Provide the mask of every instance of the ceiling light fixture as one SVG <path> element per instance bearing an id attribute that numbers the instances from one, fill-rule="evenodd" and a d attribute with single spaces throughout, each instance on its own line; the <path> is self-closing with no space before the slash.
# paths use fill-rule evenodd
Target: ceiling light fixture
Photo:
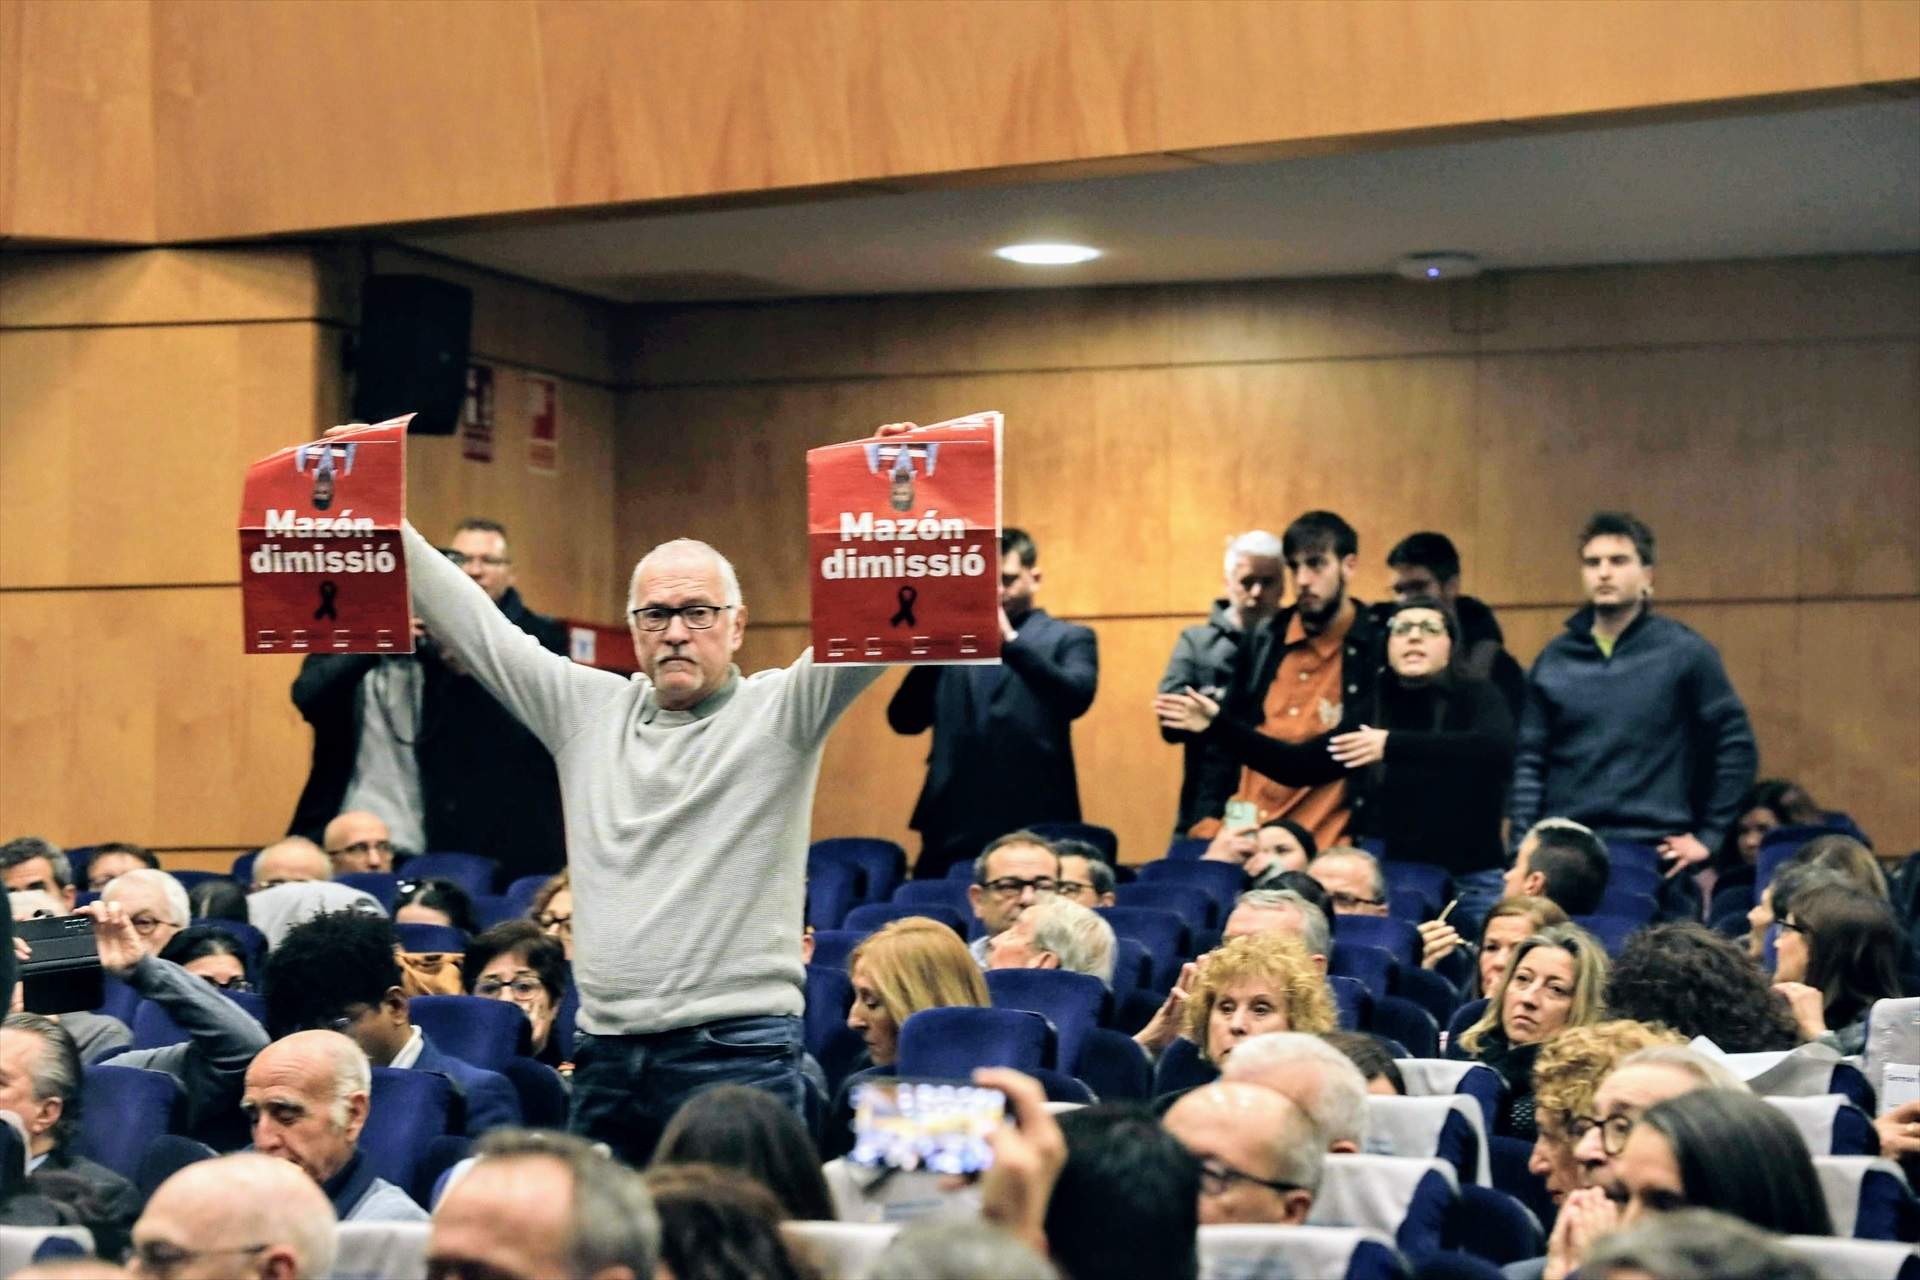
<path id="1" fill-rule="evenodd" d="M 1102 251 L 1088 246 L 1065 243 L 1039 242 L 1008 245 L 994 251 L 996 256 L 1019 264 L 1033 266 L 1061 266 L 1078 264 L 1100 257 Z"/>
<path id="2" fill-rule="evenodd" d="M 1445 280 L 1472 278 L 1481 273 L 1482 267 L 1478 259 L 1472 255 L 1458 252 L 1425 252 L 1405 255 L 1395 262 L 1394 270 L 1402 277 L 1419 282 L 1435 282 Z"/>

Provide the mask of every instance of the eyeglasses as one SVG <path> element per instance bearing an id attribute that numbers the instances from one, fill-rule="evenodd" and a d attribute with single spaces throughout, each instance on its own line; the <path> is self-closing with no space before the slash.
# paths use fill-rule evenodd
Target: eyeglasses
<path id="1" fill-rule="evenodd" d="M 295 1030 L 325 1030 L 345 1034 L 363 1015 L 352 1015 L 343 1014 L 325 1018 L 313 1019 L 299 1026 Z"/>
<path id="2" fill-rule="evenodd" d="M 658 632 L 666 630 L 675 616 L 680 617 L 691 631 L 710 629 L 718 620 L 721 613 L 736 606 L 727 605 L 695 604 L 681 607 L 647 606 L 628 609 L 629 616 L 643 631 Z"/>
<path id="3" fill-rule="evenodd" d="M 1624 1148 L 1628 1136 L 1638 1118 L 1628 1114 L 1618 1114 L 1604 1119 L 1592 1116 L 1577 1116 L 1572 1118 L 1567 1127 L 1568 1145 L 1577 1146 L 1587 1134 L 1597 1128 L 1601 1134 L 1601 1143 L 1604 1153 L 1610 1157 L 1618 1156 Z"/>
<path id="4" fill-rule="evenodd" d="M 1051 895 L 1059 889 L 1059 882 L 1051 877 L 1038 877 L 1030 879 L 1022 879 L 1014 877 L 1003 877 L 986 883 L 983 887 L 996 895 L 1009 898 L 1018 896 L 1025 890 L 1030 889 L 1037 895 Z"/>
<path id="5" fill-rule="evenodd" d="M 1329 893 L 1329 900 L 1336 909 L 1347 908 L 1349 909 L 1362 906 L 1377 906 L 1382 905 L 1382 899 L 1375 897 L 1363 897 L 1349 893 L 1339 892 Z"/>
<path id="6" fill-rule="evenodd" d="M 500 999 L 503 992 L 510 992 L 513 998 L 529 1000 L 544 990 L 544 986 L 536 976 L 524 975 L 516 977 L 509 982 L 502 982 L 496 979 L 483 979 L 476 983 L 473 991 L 476 996 L 489 999 Z"/>
<path id="7" fill-rule="evenodd" d="M 449 549 L 445 554 L 451 562 L 464 568 L 476 565 L 491 567 L 502 567 L 512 563 L 508 557 L 487 555 L 466 555 Z"/>
<path id="8" fill-rule="evenodd" d="M 1243 1182 L 1281 1193 L 1307 1189 L 1296 1184 L 1260 1178 L 1217 1159 L 1207 1159 L 1200 1162 L 1201 1188 L 1203 1194 L 1210 1196 L 1224 1195 L 1237 1182 Z"/>
<path id="9" fill-rule="evenodd" d="M 572 915 L 562 916 L 554 915 L 549 913 L 535 917 L 535 923 L 542 928 L 551 932 L 570 933 L 572 929 L 573 919 Z"/>
<path id="10" fill-rule="evenodd" d="M 1789 919 L 1775 921 L 1781 928 L 1805 935 L 1810 932 L 1802 923 Z"/>
<path id="11" fill-rule="evenodd" d="M 1092 888 L 1091 884 L 1069 880 L 1062 880 L 1057 883 L 1055 891 L 1063 896 L 1073 896 Z"/>
<path id="12" fill-rule="evenodd" d="M 130 918 L 129 922 L 138 935 L 144 937 L 149 936 L 165 922 L 150 914 L 143 913 Z"/>
<path id="13" fill-rule="evenodd" d="M 1402 637 L 1409 635 L 1423 635 L 1428 637 L 1437 638 L 1446 634 L 1447 630 L 1443 623 L 1425 619 L 1394 618 L 1389 624 L 1388 629 L 1391 636 Z"/>
<path id="14" fill-rule="evenodd" d="M 134 1269 L 139 1273 L 164 1279 L 183 1266 L 197 1259 L 229 1255 L 240 1256 L 258 1255 L 272 1246 L 265 1244 L 198 1250 L 186 1250 L 165 1242 L 149 1241 L 134 1245 L 131 1259 Z"/>
<path id="15" fill-rule="evenodd" d="M 338 849 L 329 850 L 329 854 L 336 857 L 345 854 L 368 855 L 376 852 L 390 854 L 395 850 L 390 840 L 382 840 L 362 840 Z"/>
<path id="16" fill-rule="evenodd" d="M 203 976 L 203 981 L 225 992 L 233 992 L 244 993 L 252 991 L 250 983 L 245 977 L 235 977 L 223 980 Z"/>

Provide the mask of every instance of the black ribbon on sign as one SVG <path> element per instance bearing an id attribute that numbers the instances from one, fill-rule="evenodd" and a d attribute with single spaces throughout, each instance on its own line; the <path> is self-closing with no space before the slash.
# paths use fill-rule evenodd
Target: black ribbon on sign
<path id="1" fill-rule="evenodd" d="M 904 585 L 899 588 L 897 596 L 899 609 L 890 620 L 891 626 L 915 626 L 916 622 L 913 607 L 917 599 L 917 589 L 909 585 Z"/>
<path id="2" fill-rule="evenodd" d="M 335 604 L 337 585 L 333 580 L 322 580 L 318 585 L 320 605 L 313 615 L 315 620 L 329 619 L 338 621 L 338 613 Z"/>

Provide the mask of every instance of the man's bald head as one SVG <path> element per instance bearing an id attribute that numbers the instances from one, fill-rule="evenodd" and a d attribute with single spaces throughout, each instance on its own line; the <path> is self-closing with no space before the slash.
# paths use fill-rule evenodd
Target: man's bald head
<path id="1" fill-rule="evenodd" d="M 382 873 L 392 872 L 394 851 L 388 826 L 379 816 L 367 811 L 348 811 L 340 814 L 328 823 L 323 834 L 323 845 L 334 875 L 371 872 Z"/>
<path id="2" fill-rule="evenodd" d="M 264 847 L 253 862 L 251 889 L 258 890 L 284 883 L 329 880 L 332 874 L 331 863 L 324 851 L 311 840 L 300 836 L 290 836 Z"/>
<path id="3" fill-rule="evenodd" d="M 1222 1081 L 1193 1090 L 1178 1101 L 1166 1114 L 1163 1125 L 1202 1165 L 1202 1187 L 1199 1209 L 1201 1223 L 1304 1223 L 1324 1169 L 1324 1153 L 1310 1118 L 1288 1098 L 1273 1090 L 1242 1082 Z"/>
<path id="4" fill-rule="evenodd" d="M 234 1280 L 320 1280 L 332 1271 L 336 1217 L 321 1189 L 305 1174 L 287 1162 L 259 1154 L 243 1153 L 188 1165 L 160 1184 L 132 1232 L 137 1252 L 185 1257 L 171 1273 L 177 1280 L 224 1277 Z"/>

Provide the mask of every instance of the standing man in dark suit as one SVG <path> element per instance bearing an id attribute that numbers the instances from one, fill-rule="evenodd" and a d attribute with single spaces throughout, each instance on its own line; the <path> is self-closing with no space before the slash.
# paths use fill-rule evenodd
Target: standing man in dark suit
<path id="1" fill-rule="evenodd" d="M 1041 579 L 1035 542 L 1024 530 L 1008 527 L 1001 533 L 1001 663 L 997 666 L 920 666 L 911 670 L 888 706 L 888 721 L 896 732 L 910 735 L 933 729 L 927 778 L 910 823 L 924 838 L 915 876 L 942 877 L 955 862 L 973 859 L 992 838 L 1039 823 L 1081 819 L 1070 723 L 1087 711 L 1095 696 L 1098 671 L 1097 640 L 1091 629 L 1054 618 L 1032 604 Z"/>
<path id="2" fill-rule="evenodd" d="M 495 858 L 508 878 L 558 871 L 566 861 L 556 770 L 548 750 L 421 628 L 413 655 L 311 655 L 305 661 L 292 689 L 293 701 L 315 730 L 311 771 L 288 831 L 318 841 L 330 820 L 347 810 L 367 810 L 384 819 L 399 850 L 472 852 Z M 447 552 L 488 595 L 506 618 L 554 653 L 567 653 L 565 624 L 531 611 L 517 594 L 504 526 L 476 517 L 461 524 Z"/>

